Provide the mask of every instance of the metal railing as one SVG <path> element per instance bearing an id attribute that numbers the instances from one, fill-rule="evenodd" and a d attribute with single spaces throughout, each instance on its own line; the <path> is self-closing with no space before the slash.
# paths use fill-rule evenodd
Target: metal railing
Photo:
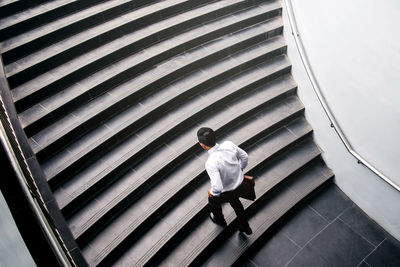
<path id="1" fill-rule="evenodd" d="M 76 266 L 73 259 L 65 245 L 61 236 L 53 220 L 39 191 L 23 148 L 20 143 L 22 137 L 15 131 L 15 126 L 20 126 L 14 108 L 10 106 L 11 101 L 9 93 L 9 88 L 5 78 L 2 60 L 0 58 L 0 141 L 3 145 L 4 149 L 7 154 L 19 183 L 27 201 L 39 224 L 46 238 L 58 260 L 61 266 Z M 14 114 L 14 116 L 10 115 L 9 113 Z"/>
<path id="2" fill-rule="evenodd" d="M 296 46 L 305 69 L 313 88 L 323 108 L 331 123 L 331 127 L 335 130 L 339 137 L 350 154 L 356 158 L 358 162 L 364 165 L 378 176 L 397 190 L 400 191 L 400 186 L 390 179 L 380 171 L 371 164 L 353 149 L 353 148 L 346 137 L 328 106 L 325 99 L 322 94 L 320 87 L 316 78 L 313 71 L 306 52 L 298 29 L 291 2 L 291 0 L 284 0 L 290 24 L 292 34 L 295 40 Z"/>

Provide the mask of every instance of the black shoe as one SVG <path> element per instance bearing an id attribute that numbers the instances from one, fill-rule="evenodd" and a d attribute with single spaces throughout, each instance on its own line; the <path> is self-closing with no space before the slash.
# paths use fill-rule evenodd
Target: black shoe
<path id="1" fill-rule="evenodd" d="M 251 235 L 252 234 L 252 230 L 248 225 L 245 227 L 239 227 L 239 231 L 242 233 L 244 233 L 248 235 Z"/>
<path id="2" fill-rule="evenodd" d="M 227 224 L 225 220 L 226 219 L 220 220 L 216 220 L 214 215 L 211 211 L 209 215 L 210 218 L 214 223 L 223 227 L 226 227 L 227 225 Z"/>

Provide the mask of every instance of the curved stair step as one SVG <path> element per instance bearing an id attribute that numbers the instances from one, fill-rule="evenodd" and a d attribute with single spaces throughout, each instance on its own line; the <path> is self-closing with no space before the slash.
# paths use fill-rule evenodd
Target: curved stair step
<path id="1" fill-rule="evenodd" d="M 80 168 L 82 162 L 89 163 L 91 158 L 94 159 L 95 155 L 104 154 L 111 148 L 124 140 L 138 130 L 141 126 L 137 124 L 138 118 L 142 118 L 148 111 L 153 112 L 152 107 L 157 107 L 156 103 L 150 106 L 147 110 L 142 102 L 138 108 L 133 108 L 134 112 L 129 110 L 113 118 L 112 120 L 104 122 L 106 126 L 102 128 L 102 131 L 96 131 L 95 135 L 91 134 L 80 138 L 79 142 L 66 147 L 66 151 L 53 158 L 42 165 L 45 173 L 49 180 L 63 180 L 63 177 L 69 177 L 74 170 Z M 207 111 L 206 107 L 218 100 L 222 103 L 229 100 L 228 96 L 235 95 L 246 90 L 253 89 L 284 74 L 290 70 L 289 65 L 283 61 L 280 66 L 277 64 L 266 64 L 257 68 L 251 73 L 243 74 L 217 87 L 221 89 L 212 89 L 206 93 L 202 94 L 200 98 L 195 96 L 189 101 L 179 105 L 181 110 L 179 116 L 175 116 L 173 121 L 167 117 L 159 117 L 159 112 L 151 120 L 153 124 L 151 132 L 148 135 L 142 134 L 140 135 L 145 136 L 148 144 L 155 140 L 148 137 L 153 137 L 155 132 L 159 137 L 162 133 L 164 141 L 167 133 L 175 127 L 183 126 L 186 120 L 202 114 Z M 205 97 L 209 97 L 213 100 L 208 103 L 203 102 Z M 271 95 L 272 90 L 261 99 L 265 99 Z M 293 88 L 295 87 L 289 80 L 288 87 Z M 161 100 L 166 100 L 162 97 L 166 94 L 160 94 Z M 175 108 L 167 112 L 172 112 Z M 214 96 L 216 93 L 221 95 Z M 144 121 L 148 123 L 149 119 Z M 143 147 L 142 145 L 136 148 Z M 153 101 L 155 97 L 153 94 Z"/>
<path id="2" fill-rule="evenodd" d="M 56 1 L 46 1 L 42 4 L 38 1 L 28 1 L 31 2 L 36 2 L 37 6 L 26 9 L 0 20 L 0 42 L 11 38 L 23 33 L 30 29 L 37 27 L 43 24 L 61 17 L 94 4 L 102 0 L 88 0 L 84 1 L 72 0 L 58 0 Z M 25 8 L 28 8 L 25 3 Z"/>
<path id="3" fill-rule="evenodd" d="M 26 131 L 28 136 L 31 136 L 50 124 L 59 117 L 65 116 L 66 113 L 71 112 L 67 109 L 76 105 L 75 102 L 81 104 L 86 102 L 83 98 L 89 99 L 89 92 L 91 97 L 97 95 L 92 92 L 91 88 L 96 91 L 99 86 L 106 88 L 110 83 L 107 79 L 108 75 L 101 72 L 104 75 L 96 75 L 97 78 L 90 79 L 96 81 L 96 85 L 86 85 L 85 82 L 80 83 L 42 101 L 30 108 L 20 113 L 19 118 Z M 258 29 L 251 29 L 237 34 L 238 37 L 248 32 L 247 38 L 236 39 L 236 34 L 232 35 L 231 38 L 226 37 L 213 42 L 213 45 L 203 45 L 207 50 L 204 51 L 205 55 L 213 53 L 218 57 L 210 57 L 214 59 L 229 53 L 233 53 L 239 49 L 244 49 L 248 44 L 255 43 L 265 40 L 265 38 L 272 38 L 277 29 L 275 27 L 277 21 L 272 21 L 255 26 Z M 161 60 L 164 54 L 170 55 L 171 50 L 175 50 L 177 46 L 182 42 L 182 37 L 178 36 L 179 40 L 175 42 L 168 40 L 169 45 L 171 49 L 167 49 L 159 53 L 159 48 L 154 46 L 146 50 L 145 54 L 140 53 L 130 58 L 127 62 L 137 62 L 133 69 L 145 69 Z M 112 71 L 110 79 L 114 80 L 115 71 Z M 102 80 L 106 81 L 103 87 Z M 120 63 L 124 67 L 125 63 Z M 122 69 L 122 73 L 127 70 Z M 197 37 L 201 39 L 201 35 Z M 113 66 L 112 70 L 116 69 Z"/>
<path id="4" fill-rule="evenodd" d="M 96 197 L 97 201 L 93 201 L 86 207 L 81 209 L 68 220 L 75 238 L 79 239 L 88 229 L 96 224 L 101 226 L 100 218 L 111 211 L 114 214 L 120 212 L 122 204 L 122 200 L 131 199 L 136 196 L 135 192 L 146 186 L 152 176 L 161 177 L 156 173 L 160 173 L 160 164 L 164 168 L 168 166 L 171 170 L 170 163 L 160 163 L 157 156 L 146 160 L 146 164 L 152 166 L 151 171 L 142 171 L 139 165 L 135 170 L 135 175 L 128 174 L 123 177 L 117 182 L 115 186 L 110 187 L 98 197 Z M 261 133 L 271 132 L 274 128 L 280 127 L 288 120 L 285 118 L 292 118 L 302 110 L 301 104 L 294 98 L 290 98 L 278 106 L 262 115 L 258 114 L 259 121 L 264 121 L 263 125 L 257 125 L 253 121 L 253 126 L 252 131 L 258 135 Z M 186 153 L 185 149 L 190 146 L 190 150 L 196 151 L 198 145 L 193 143 L 192 136 L 196 129 L 196 127 L 186 131 L 185 137 L 179 137 L 167 147 L 171 147 L 173 151 L 169 151 L 171 156 L 163 161 L 168 162 L 175 157 L 179 157 L 180 154 Z M 100 203 L 99 199 L 107 199 L 107 202 Z M 216 128 L 217 132 L 221 129 Z M 201 167 L 200 172 L 204 171 Z M 161 154 L 156 152 L 153 154 Z M 182 184 L 187 183 L 183 181 Z M 255 128 L 256 125 L 259 129 Z"/>
<path id="5" fill-rule="evenodd" d="M 158 129 L 153 127 L 139 132 L 128 141 L 120 145 L 120 147 L 115 149 L 115 153 L 110 152 L 104 159 L 98 161 L 91 167 L 68 180 L 60 189 L 55 191 L 56 198 L 60 207 L 64 208 L 73 201 L 79 203 L 82 194 L 91 196 L 99 190 L 97 183 L 102 184 L 111 179 L 116 179 L 115 174 L 122 172 L 117 170 L 127 166 L 131 168 L 140 161 L 145 159 L 146 155 L 156 148 L 146 149 L 146 138 L 151 138 Z M 282 82 L 265 86 L 254 92 L 254 94 L 243 95 L 239 100 L 234 103 L 223 104 L 222 108 L 228 108 L 232 107 L 235 111 L 234 116 L 232 116 L 232 112 L 226 114 L 222 111 L 214 112 L 213 120 L 209 121 L 216 129 L 233 123 L 239 120 L 244 120 L 253 113 L 256 113 L 274 103 L 295 92 L 294 84 Z M 167 159 L 154 163 L 151 171 L 154 176 L 157 165 L 162 169 L 171 159 Z M 179 153 L 186 154 L 186 149 L 188 149 L 185 144 L 182 149 L 177 150 L 174 154 Z M 277 114 L 276 118 L 280 118 L 285 115 L 290 118 L 292 113 L 287 113 L 282 111 L 282 115 Z M 298 105 L 287 104 L 292 108 L 299 111 Z M 194 146 L 191 136 L 183 140 L 190 140 L 190 147 Z M 138 180 L 142 180 L 148 176 L 144 176 Z M 160 127 L 163 127 L 163 123 L 159 123 Z M 176 145 L 177 149 L 183 146 Z M 141 148 L 143 152 L 138 155 Z M 180 114 L 179 110 L 174 114 Z M 251 98 L 256 97 L 257 101 Z M 165 138 L 165 143 L 169 140 Z M 94 170 L 96 166 L 99 170 Z M 128 144 L 135 144 L 132 146 Z"/>
<path id="6" fill-rule="evenodd" d="M 95 265 L 102 261 L 105 258 L 114 256 L 107 256 L 111 253 L 117 253 L 118 249 L 126 246 L 125 242 L 131 242 L 132 235 L 144 221 L 144 216 L 140 216 L 136 220 L 132 220 L 132 216 L 134 216 L 134 211 L 138 208 L 135 204 L 111 223 L 108 227 L 97 234 L 94 240 L 90 241 L 88 245 L 83 250 L 83 252 L 90 265 L 92 261 Z M 292 143 L 294 143 L 300 139 L 300 136 L 307 136 L 310 132 L 310 127 L 304 123 L 304 128 L 298 127 L 292 129 L 297 129 L 297 135 L 294 134 L 284 129 L 281 130 L 269 137 L 265 143 L 265 147 L 258 149 L 256 156 L 251 150 L 248 154 L 259 161 L 254 160 L 249 166 L 249 170 L 262 163 L 266 159 L 264 158 L 260 159 L 260 153 L 265 154 L 265 151 L 270 151 L 271 154 L 276 153 Z M 191 177 L 205 178 L 204 161 L 199 162 L 197 158 L 191 159 L 196 161 L 199 167 L 194 170 L 190 173 L 184 173 L 180 172 L 181 177 L 184 176 L 182 181 L 186 182 L 193 192 L 194 188 L 190 184 Z M 182 189 L 171 188 L 169 192 L 163 193 L 168 197 L 177 192 L 184 192 L 190 188 L 181 188 L 185 186 L 178 182 L 178 187 Z M 231 139 L 238 144 L 240 144 L 241 135 L 236 136 L 232 133 Z M 111 231 L 113 236 L 113 243 L 104 243 L 105 239 L 110 238 Z M 149 203 L 150 209 L 147 211 L 148 215 L 154 214 L 153 206 Z M 150 198 L 161 194 L 146 194 L 145 197 Z M 165 186 L 159 187 L 160 190 L 170 189 Z M 287 134 L 281 135 L 281 131 L 286 131 Z M 244 127 L 238 131 L 245 131 Z M 206 191 L 203 187 L 209 185 L 205 184 L 201 187 Z M 158 205 L 165 201 L 161 200 Z M 96 253 L 96 256 L 89 254 Z M 265 148 L 267 147 L 271 148 L 268 150 Z M 176 179 L 171 177 L 172 181 Z M 259 123 L 257 120 L 255 124 Z M 199 211 L 197 208 L 196 213 Z M 111 252 L 115 250 L 117 252 Z"/>
<path id="7" fill-rule="evenodd" d="M 226 1 L 212 3 L 206 7 L 190 7 L 195 9 L 158 21 L 147 22 L 146 24 L 140 23 L 147 16 L 156 16 L 162 10 L 150 9 L 154 13 L 147 14 L 140 9 L 124 15 L 116 19 L 73 35 L 39 51 L 30 54 L 21 59 L 6 65 L 4 69 L 9 80 L 17 79 L 22 85 L 14 89 L 21 91 L 29 85 L 39 86 L 28 80 L 35 79 L 43 79 L 47 82 L 43 86 L 52 82 L 66 80 L 63 76 L 68 76 L 71 84 L 73 76 L 77 78 L 82 77 L 78 72 L 92 73 L 99 69 L 146 47 L 178 33 L 183 30 L 196 26 L 201 22 L 205 24 L 206 20 L 215 19 L 215 14 L 231 12 L 241 8 L 248 8 L 245 0 Z M 126 9 L 116 6 L 126 12 L 133 8 Z M 164 9 L 170 9 L 169 5 L 164 5 Z M 133 5 L 128 2 L 124 5 Z M 47 75 L 50 79 L 44 79 Z M 47 70 L 52 73 L 46 74 Z M 173 11 L 178 12 L 180 8 Z"/>
<path id="8" fill-rule="evenodd" d="M 50 46 L 55 43 L 64 39 L 69 36 L 87 29 L 90 30 L 100 31 L 105 28 L 111 29 L 115 29 L 115 27 L 126 28 L 125 22 L 130 20 L 122 13 L 127 10 L 135 8 L 135 4 L 127 0 L 119 1 L 114 0 L 110 1 L 103 1 L 94 6 L 77 12 L 33 29 L 22 34 L 9 39 L 2 42 L 4 62 L 8 64 L 24 56 Z M 143 8 L 157 14 L 154 18 L 162 19 L 159 15 L 162 10 L 168 7 L 165 0 Z M 185 4 L 189 0 L 171 0 L 170 7 L 174 7 L 176 2 Z M 10 84 L 12 89 L 22 83 L 12 80 Z M 120 2 L 122 5 L 122 11 L 118 7 Z M 143 1 L 143 4 L 151 1 Z M 93 35 L 93 33 L 88 34 Z"/>
<path id="9" fill-rule="evenodd" d="M 205 89 L 214 84 L 217 80 L 222 81 L 239 72 L 281 53 L 283 49 L 278 42 L 271 41 L 244 51 L 234 56 L 229 57 L 205 68 L 204 71 L 192 73 L 180 80 L 165 88 L 165 84 L 173 78 L 167 74 L 183 77 L 179 71 L 181 65 L 177 63 L 174 67 L 167 63 L 157 69 L 159 73 L 151 72 L 144 73 L 149 76 L 139 87 L 129 83 L 117 88 L 117 89 L 101 96 L 92 101 L 89 105 L 81 108 L 30 138 L 29 141 L 32 146 L 34 153 L 41 159 L 41 153 L 51 154 L 61 146 L 65 146 L 65 139 L 69 140 L 81 136 L 90 124 L 94 124 L 99 119 L 104 120 L 104 118 L 116 113 L 123 108 L 133 105 L 133 109 L 140 108 L 136 103 L 139 101 L 146 109 L 146 103 L 142 99 L 160 87 L 171 91 L 161 90 L 155 96 L 163 95 L 157 105 L 158 110 L 164 110 L 191 95 Z M 191 57 L 186 58 L 183 54 L 179 59 L 186 63 L 191 60 Z M 150 96 L 146 98 L 151 102 L 155 99 L 160 98 Z M 149 106 L 148 110 L 154 112 L 158 111 Z M 142 121 L 145 117 L 141 116 Z M 173 98 L 179 95 L 179 98 Z M 201 58 L 201 54 L 197 55 Z"/>
<path id="10" fill-rule="evenodd" d="M 44 95 L 41 91 L 51 91 L 54 96 L 49 96 L 21 113 L 19 117 L 24 128 L 39 128 L 30 126 L 37 121 L 46 123 L 52 121 L 51 117 L 59 117 L 64 115 L 68 106 L 72 106 L 89 101 L 90 99 L 127 79 L 131 79 L 139 73 L 156 65 L 167 59 L 204 42 L 208 42 L 213 38 L 217 38 L 229 32 L 233 26 L 238 27 L 247 26 L 246 21 L 250 21 L 250 17 L 240 20 L 235 19 L 230 15 L 227 19 L 219 19 L 213 23 L 207 23 L 191 30 L 134 54 L 117 63 L 112 51 L 116 49 L 117 56 L 122 56 L 113 43 L 121 41 L 117 40 L 74 60 L 78 64 L 67 64 L 59 67 L 48 74 L 49 78 L 38 77 L 39 81 L 43 78 L 47 82 L 43 83 L 33 81 L 12 91 L 15 101 L 26 102 L 38 101 L 37 92 Z M 122 48 L 134 52 L 140 48 L 150 45 L 148 42 L 159 42 L 159 35 L 164 31 L 170 31 L 169 24 L 162 21 L 156 25 L 152 30 L 144 29 L 122 38 L 122 44 L 136 47 L 130 49 Z M 58 86 L 60 80 L 75 74 L 81 77 L 86 71 L 82 68 L 101 68 L 104 63 L 104 59 L 112 61 L 113 65 L 73 85 L 66 88 L 60 92 L 54 94 L 54 86 Z M 188 12 L 193 14 L 182 19 L 172 17 L 173 22 L 181 24 L 194 20 L 198 10 Z M 217 5 L 218 10 L 205 9 L 201 12 L 215 13 L 224 9 L 230 10 L 228 6 Z M 267 31 L 271 31 L 271 23 L 267 23 Z M 135 43 L 143 43 L 144 39 L 146 42 L 137 47 Z M 54 71 L 60 74 L 53 76 Z M 137 35 L 142 36 L 139 40 Z"/>
<path id="11" fill-rule="evenodd" d="M 50 1 L 48 0 L 44 0 L 30 1 L 26 2 L 18 0 L 2 0 L 0 3 L 0 18 L 3 19 L 13 15 L 15 15 L 25 10 L 30 8 L 34 8 L 36 6 L 41 4 L 42 3 Z"/>

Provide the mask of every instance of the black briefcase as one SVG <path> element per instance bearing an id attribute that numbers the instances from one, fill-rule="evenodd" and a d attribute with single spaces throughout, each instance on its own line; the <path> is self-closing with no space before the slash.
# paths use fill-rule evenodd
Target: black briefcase
<path id="1" fill-rule="evenodd" d="M 244 179 L 242 184 L 240 192 L 241 191 L 239 196 L 245 199 L 251 200 L 253 201 L 256 199 L 255 188 L 254 189 L 255 185 L 254 177 L 246 175 L 244 175 Z"/>

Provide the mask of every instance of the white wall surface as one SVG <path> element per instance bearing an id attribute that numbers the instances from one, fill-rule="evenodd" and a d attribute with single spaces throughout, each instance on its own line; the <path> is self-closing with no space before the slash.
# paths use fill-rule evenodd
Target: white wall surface
<path id="1" fill-rule="evenodd" d="M 400 105 L 396 105 L 400 100 L 400 37 L 396 28 L 400 25 L 400 1 L 391 0 L 380 2 L 376 0 L 331 1 L 302 0 L 304 1 L 291 1 L 299 32 L 316 78 L 329 107 L 354 149 L 375 167 L 395 182 L 400 185 Z M 324 159 L 335 174 L 335 182 L 358 206 L 396 238 L 400 240 L 400 193 L 373 173 L 363 165 L 357 164 L 357 160 L 349 154 L 333 128 L 330 127 L 330 122 L 317 98 L 301 60 L 290 27 L 286 10 L 284 10 L 285 36 L 288 43 L 288 54 L 293 66 L 293 75 L 299 86 L 298 94 L 306 108 L 306 116 L 313 127 L 316 141 L 324 151 Z"/>
<path id="2" fill-rule="evenodd" d="M 36 266 L 24 242 L 14 221 L 10 211 L 7 204 L 1 191 L 0 192 L 0 267 L 16 267 L 21 266 L 25 267 Z"/>

